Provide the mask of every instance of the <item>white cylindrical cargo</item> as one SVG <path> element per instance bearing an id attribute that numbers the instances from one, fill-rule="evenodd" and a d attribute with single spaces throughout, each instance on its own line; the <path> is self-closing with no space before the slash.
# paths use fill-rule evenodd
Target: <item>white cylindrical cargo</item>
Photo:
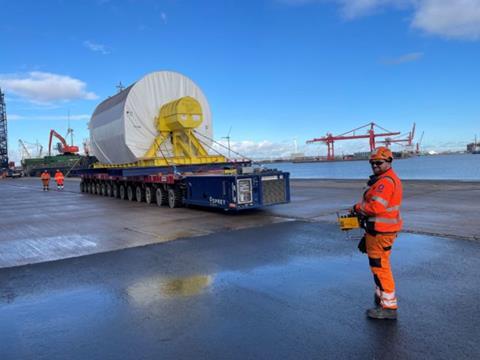
<path id="1" fill-rule="evenodd" d="M 200 136 L 199 140 L 203 142 L 212 138 L 211 113 L 207 100 L 201 90 L 192 80 L 176 72 L 162 71 L 148 74 L 138 81 L 116 95 L 105 100 L 96 107 L 89 123 L 91 152 L 101 163 L 110 164 L 121 164 L 135 162 L 143 157 L 152 144 L 157 134 L 155 119 L 162 105 L 185 96 L 190 96 L 198 100 L 201 105 L 203 113 L 203 123 L 195 130 L 205 136 Z M 170 156 L 168 143 L 163 149 L 163 156 Z M 207 141 L 207 145 L 211 146 L 211 141 Z"/>

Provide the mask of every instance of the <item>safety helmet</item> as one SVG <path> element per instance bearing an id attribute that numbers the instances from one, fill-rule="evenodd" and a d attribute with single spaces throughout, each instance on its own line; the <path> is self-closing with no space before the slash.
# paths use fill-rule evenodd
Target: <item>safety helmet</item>
<path id="1" fill-rule="evenodd" d="M 374 149 L 371 154 L 370 156 L 370 160 L 381 160 L 390 161 L 390 163 L 393 159 L 393 155 L 391 151 L 391 150 L 386 147 L 379 147 L 375 149 Z"/>
<path id="2" fill-rule="evenodd" d="M 57 169 L 56 172 L 59 172 L 61 170 Z"/>
<path id="3" fill-rule="evenodd" d="M 44 169 L 44 173 L 47 173 L 49 171 L 45 170 Z"/>

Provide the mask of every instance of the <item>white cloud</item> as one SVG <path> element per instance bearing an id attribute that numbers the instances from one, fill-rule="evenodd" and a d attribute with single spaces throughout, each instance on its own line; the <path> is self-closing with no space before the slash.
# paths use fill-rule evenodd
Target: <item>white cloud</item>
<path id="1" fill-rule="evenodd" d="M 342 14 L 345 18 L 349 19 L 353 19 L 362 16 L 368 15 L 383 9 L 383 8 L 390 7 L 402 8 L 411 4 L 411 0 L 335 0 L 341 4 Z"/>
<path id="2" fill-rule="evenodd" d="M 295 152 L 295 139 L 291 139 L 278 142 L 272 142 L 267 140 L 257 141 L 246 140 L 240 141 L 230 141 L 231 157 L 237 159 L 242 157 L 255 160 L 276 159 L 281 158 L 286 159 L 290 159 L 293 153 L 302 153 L 307 156 L 327 156 L 327 147 L 325 143 L 319 142 L 306 145 L 305 140 L 297 140 L 297 148 Z M 335 155 L 351 154 L 358 152 L 369 151 L 368 139 L 364 140 L 342 141 L 335 142 Z M 218 142 L 222 145 L 214 144 L 213 148 L 223 155 L 228 157 L 228 147 L 226 139 Z"/>
<path id="3" fill-rule="evenodd" d="M 86 91 L 86 83 L 78 79 L 73 78 L 69 76 L 36 71 L 25 74 L 0 74 L 0 87 L 4 88 L 5 92 L 11 92 L 11 93 L 35 103 L 46 104 L 57 101 L 66 101 L 78 99 L 84 99 L 91 100 L 99 98 L 95 93 Z"/>
<path id="4" fill-rule="evenodd" d="M 15 114 L 12 114 L 8 115 L 8 120 L 36 120 L 34 121 L 41 120 L 60 120 L 64 121 L 69 120 L 88 120 L 90 119 L 90 115 L 86 114 L 72 115 L 68 116 L 69 115 L 45 115 L 31 116 L 27 116 Z"/>
<path id="5" fill-rule="evenodd" d="M 311 3 L 317 3 L 323 0 L 278 0 L 278 2 L 283 3 L 288 5 L 297 6 L 303 5 Z"/>
<path id="6" fill-rule="evenodd" d="M 162 12 L 161 12 L 160 16 L 161 16 L 162 21 L 165 25 L 167 22 L 167 17 L 166 13 Z"/>
<path id="7" fill-rule="evenodd" d="M 474 40 L 480 38 L 480 0 L 457 0 L 453 1 L 439 0 L 423 0 L 418 3 L 412 23 L 413 27 L 420 29 L 428 33 L 443 36 L 449 38 L 469 39 Z"/>
<path id="8" fill-rule="evenodd" d="M 231 152 L 231 157 L 236 159 L 245 158 L 255 160 L 290 159 L 295 151 L 294 139 L 277 142 L 272 142 L 267 140 L 259 141 L 246 140 L 230 142 Z M 361 140 L 341 141 L 335 142 L 335 156 L 348 155 L 360 152 L 366 152 L 370 151 L 368 139 Z M 466 149 L 467 141 L 438 141 L 432 144 L 426 143 L 421 145 L 421 151 L 434 150 L 438 152 L 449 151 L 461 151 Z M 327 156 L 327 147 L 325 143 L 319 142 L 306 145 L 305 141 L 298 140 L 297 149 L 297 153 L 301 153 L 307 156 Z M 214 144 L 213 148 L 224 156 L 228 156 L 228 146 L 226 140 L 217 141 L 222 145 Z M 405 150 L 405 146 L 394 144 L 392 150 L 397 151 L 401 151 Z M 413 141 L 416 144 L 418 138 Z M 382 144 L 377 141 L 377 145 Z"/>
<path id="9" fill-rule="evenodd" d="M 231 157 L 234 158 L 244 157 L 252 159 L 267 159 L 274 158 L 289 157 L 294 150 L 294 145 L 293 141 L 273 142 L 266 140 L 257 142 L 249 140 L 245 140 L 241 141 L 230 141 Z M 228 156 L 228 145 L 226 139 L 218 142 L 222 145 L 214 144 L 213 148 L 223 155 Z"/>
<path id="10" fill-rule="evenodd" d="M 370 14 L 387 7 L 392 7 L 402 8 L 411 5 L 414 0 L 276 0 L 281 3 L 293 6 L 300 6 L 309 4 L 336 3 L 340 6 L 342 16 L 348 19 L 352 19 Z"/>
<path id="11" fill-rule="evenodd" d="M 109 52 L 106 48 L 105 45 L 100 44 L 87 40 L 83 42 L 83 45 L 90 50 L 94 52 L 99 52 L 104 55 L 109 54 Z"/>
<path id="12" fill-rule="evenodd" d="M 340 8 L 341 14 L 345 19 L 350 20 L 375 13 L 388 8 L 401 9 L 409 9 L 413 12 L 410 26 L 423 31 L 428 34 L 449 38 L 473 40 L 480 39 L 480 0 L 276 0 L 282 3 L 294 6 L 298 6 L 316 3 L 336 3 Z"/>
<path id="13" fill-rule="evenodd" d="M 381 61 L 385 64 L 390 65 L 399 65 L 405 63 L 416 61 L 420 60 L 423 56 L 423 53 L 419 52 L 413 52 L 415 53 L 410 53 L 399 56 L 399 57 L 383 59 L 385 60 Z"/>

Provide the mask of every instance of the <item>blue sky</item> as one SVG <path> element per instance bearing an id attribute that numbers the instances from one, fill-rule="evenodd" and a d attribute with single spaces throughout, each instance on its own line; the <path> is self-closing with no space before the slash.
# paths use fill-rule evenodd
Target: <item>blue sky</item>
<path id="1" fill-rule="evenodd" d="M 88 137 L 87 122 L 97 104 L 114 93 L 119 80 L 127 86 L 151 71 L 172 70 L 186 74 L 202 88 L 212 108 L 215 139 L 220 140 L 231 130 L 232 147 L 245 155 L 257 157 L 283 156 L 293 151 L 296 139 L 299 150 L 311 154 L 326 154 L 326 145 L 305 145 L 306 140 L 330 133 L 339 134 L 373 121 L 392 131 L 408 132 L 416 121 L 418 134 L 425 132 L 423 144 L 428 150 L 461 149 L 480 132 L 480 71 L 480 0 L 256 0 L 232 1 L 142 0 L 26 1 L 1 1 L 0 86 L 6 95 L 11 158 L 18 158 L 18 139 L 47 145 L 50 128 L 66 134 L 68 112 L 77 143 Z M 336 142 L 337 153 L 369 150 L 367 141 Z"/>

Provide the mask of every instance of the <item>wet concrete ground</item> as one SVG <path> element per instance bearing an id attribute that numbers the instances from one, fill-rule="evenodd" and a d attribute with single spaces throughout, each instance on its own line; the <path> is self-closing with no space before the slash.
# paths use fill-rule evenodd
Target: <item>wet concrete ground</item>
<path id="1" fill-rule="evenodd" d="M 348 208 L 361 196 L 364 181 L 352 180 L 292 180 L 292 200 L 290 204 L 265 208 L 264 210 L 238 214 L 234 216 L 198 209 L 172 209 L 80 193 L 78 179 L 67 179 L 64 191 L 59 192 L 54 189 L 47 193 L 41 191 L 39 179 L 31 178 L 0 181 L 0 198 L 5 206 L 0 207 L 0 268 L 68 258 L 168 241 L 183 237 L 206 235 L 225 230 L 235 230 L 294 220 L 335 222 L 337 210 Z M 404 230 L 408 232 L 468 239 L 480 239 L 480 226 L 477 219 L 480 200 L 480 182 L 418 181 L 405 181 L 405 193 L 402 214 L 405 221 Z"/>
<path id="2" fill-rule="evenodd" d="M 79 193 L 79 179 L 67 179 L 64 191 L 57 191 L 53 186 L 49 192 L 42 192 L 39 179 L 25 178 L 6 181 L 0 181 L 0 198 L 5 205 L 0 207 L 0 268 L 29 264 L 80 256 L 167 241 L 178 238 L 204 235 L 224 230 L 232 230 L 251 227 L 255 227 L 288 220 L 285 216 L 280 217 L 268 212 L 251 212 L 233 216 L 211 211 L 187 209 L 183 208 L 173 209 L 140 203 Z"/>
<path id="3" fill-rule="evenodd" d="M 348 238 L 333 225 L 322 223 L 291 222 L 229 232 L 66 260 L 1 270 L 0 325 L 0 359 L 315 359 L 328 358 L 351 359 L 474 359 L 480 357 L 479 299 L 480 295 L 479 260 L 480 246 L 478 242 L 402 234 L 394 246 L 392 262 L 397 282 L 400 309 L 398 322 L 365 319 L 364 310 L 373 305 L 373 284 L 366 257 L 356 252 L 356 240 Z"/>
<path id="4" fill-rule="evenodd" d="M 0 182 L 0 359 L 62 359 L 257 358 L 441 358 L 479 358 L 480 278 L 480 242 L 463 240 L 480 238 L 477 220 L 480 195 L 480 183 L 430 182 L 405 182 L 404 216 L 407 230 L 415 233 L 402 233 L 395 244 L 392 261 L 397 282 L 400 310 L 398 322 L 374 322 L 364 318 L 364 310 L 373 304 L 373 285 L 366 258 L 356 251 L 357 233 L 342 234 L 333 223 L 336 209 L 350 206 L 360 195 L 363 181 L 293 181 L 292 186 L 292 203 L 238 216 L 200 210 L 162 208 L 78 193 L 78 181 L 69 179 L 63 192 L 42 193 L 37 179 L 18 179 Z"/>

